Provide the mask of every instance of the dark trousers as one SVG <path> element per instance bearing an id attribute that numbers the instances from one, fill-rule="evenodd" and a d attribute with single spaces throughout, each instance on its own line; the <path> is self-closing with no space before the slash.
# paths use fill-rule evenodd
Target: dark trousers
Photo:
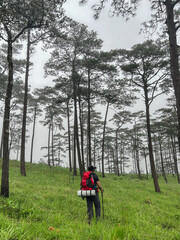
<path id="1" fill-rule="evenodd" d="M 97 219 L 100 218 L 101 214 L 101 207 L 99 197 L 98 195 L 94 196 L 86 197 L 87 205 L 87 211 L 89 219 L 90 221 L 93 216 L 93 203 L 95 206 L 96 217 Z"/>

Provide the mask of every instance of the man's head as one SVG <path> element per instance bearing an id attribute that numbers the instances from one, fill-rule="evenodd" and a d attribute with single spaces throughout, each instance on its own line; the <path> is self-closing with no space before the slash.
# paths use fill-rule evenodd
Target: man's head
<path id="1" fill-rule="evenodd" d="M 95 171 L 96 167 L 95 167 L 91 165 L 88 167 L 88 171 Z"/>

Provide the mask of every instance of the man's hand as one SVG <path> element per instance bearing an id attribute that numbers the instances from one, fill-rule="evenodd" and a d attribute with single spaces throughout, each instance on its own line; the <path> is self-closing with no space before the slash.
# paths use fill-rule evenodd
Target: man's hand
<path id="1" fill-rule="evenodd" d="M 98 188 L 102 191 L 100 192 L 104 192 L 104 190 L 103 190 L 101 185 L 99 180 L 98 182 L 97 180 L 97 184 Z"/>

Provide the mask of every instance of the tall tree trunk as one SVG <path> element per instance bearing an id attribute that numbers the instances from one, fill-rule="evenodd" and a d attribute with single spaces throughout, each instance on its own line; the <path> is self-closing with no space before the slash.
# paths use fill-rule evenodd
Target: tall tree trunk
<path id="1" fill-rule="evenodd" d="M 103 132 L 102 145 L 102 177 L 105 177 L 104 168 L 104 154 L 105 148 L 104 150 L 105 146 L 105 136 L 106 126 L 107 118 L 109 107 L 109 101 L 106 108 L 106 110 L 104 122 Z"/>
<path id="2" fill-rule="evenodd" d="M 153 152 L 152 141 L 151 132 L 150 117 L 149 108 L 149 104 L 147 88 L 146 83 L 145 84 L 144 91 L 145 95 L 145 99 L 146 113 L 146 122 L 148 137 L 148 144 L 149 154 L 151 169 L 152 176 L 154 183 L 155 190 L 156 192 L 160 192 L 160 188 L 159 186 L 158 179 L 155 167 Z M 145 80 L 144 81 L 145 83 Z"/>
<path id="3" fill-rule="evenodd" d="M 0 158 L 4 157 L 3 156 L 3 126 L 2 129 L 1 139 L 0 150 Z"/>
<path id="4" fill-rule="evenodd" d="M 72 170 L 72 165 L 71 162 L 72 164 L 71 157 L 71 137 L 70 133 L 71 135 L 70 130 L 70 123 L 69 108 L 69 98 L 67 101 L 67 117 L 68 131 L 68 141 L 69 155 L 69 167 L 71 172 Z"/>
<path id="5" fill-rule="evenodd" d="M 141 173 L 140 169 L 139 156 L 139 150 L 137 144 L 136 147 L 136 158 L 137 166 L 138 176 L 140 180 L 141 178 Z"/>
<path id="6" fill-rule="evenodd" d="M 94 152 L 93 159 L 93 163 L 95 167 L 96 165 L 96 136 L 94 131 L 94 141 L 93 152 Z"/>
<path id="7" fill-rule="evenodd" d="M 133 138 L 131 144 L 132 154 L 132 158 L 133 170 L 136 175 L 137 173 L 137 164 L 136 160 L 135 147 L 135 138 Z"/>
<path id="8" fill-rule="evenodd" d="M 51 166 L 50 155 L 50 141 L 51 127 L 51 123 L 49 123 L 49 127 L 48 136 L 48 165 Z"/>
<path id="9" fill-rule="evenodd" d="M 146 172 L 146 177 L 148 180 L 148 168 L 147 163 L 146 152 L 145 148 L 143 149 L 144 153 L 145 164 Z"/>
<path id="10" fill-rule="evenodd" d="M 173 154 L 174 164 L 175 171 L 177 178 L 179 184 L 180 182 L 180 180 L 178 168 L 177 156 L 176 151 L 175 140 L 174 142 L 173 137 L 171 134 L 171 141 Z"/>
<path id="11" fill-rule="evenodd" d="M 116 156 L 116 161 L 117 175 L 120 176 L 119 169 L 119 165 L 118 152 L 118 133 L 119 127 L 117 130 L 116 128 L 116 133 L 115 142 Z"/>
<path id="12" fill-rule="evenodd" d="M 80 133 L 81 139 L 81 148 L 82 164 L 82 171 L 85 171 L 84 156 L 84 140 L 83 125 L 83 107 L 81 107 L 81 100 L 80 96 L 78 96 L 79 104 L 79 117 L 80 127 L 81 135 Z"/>
<path id="13" fill-rule="evenodd" d="M 110 169 L 110 151 L 108 147 L 108 172 L 110 173 L 111 172 Z"/>
<path id="14" fill-rule="evenodd" d="M 164 162 L 162 150 L 162 145 L 160 137 L 158 138 L 159 142 L 160 152 L 161 164 L 162 170 L 162 174 L 164 178 L 166 183 L 167 183 L 167 179 L 164 167 Z"/>
<path id="15" fill-rule="evenodd" d="M 78 117 L 76 112 L 76 134 L 77 148 L 78 160 L 80 172 L 80 176 L 82 177 L 84 169 L 83 168 L 82 162 L 81 159 L 81 155 L 80 144 L 79 139 L 78 124 Z M 76 110 L 77 112 L 77 109 Z"/>
<path id="16" fill-rule="evenodd" d="M 73 175 L 76 176 L 77 176 L 76 160 L 76 143 L 75 128 L 75 116 L 74 117 L 74 128 L 73 143 L 74 143 L 73 146 Z M 75 115 L 75 111 L 74 114 Z"/>
<path id="17" fill-rule="evenodd" d="M 120 161 L 120 172 L 122 176 L 123 173 L 123 162 L 122 149 L 120 147 L 119 151 Z"/>
<path id="18" fill-rule="evenodd" d="M 19 146 L 20 142 L 18 142 L 17 152 L 16 154 L 16 158 L 18 161 L 19 157 Z"/>
<path id="19" fill-rule="evenodd" d="M 36 122 L 37 108 L 37 103 L 34 109 L 34 113 L 33 124 L 33 130 L 31 144 L 31 150 L 30 159 L 30 163 L 34 162 L 33 161 L 33 152 L 34 142 L 35 130 Z"/>
<path id="20" fill-rule="evenodd" d="M 141 179 L 140 165 L 139 160 L 139 151 L 138 144 L 139 146 L 138 140 L 138 136 L 137 131 L 136 122 L 135 120 L 134 133 L 134 140 L 135 154 L 136 163 L 138 175 L 139 179 Z"/>
<path id="21" fill-rule="evenodd" d="M 12 50 L 12 42 L 11 33 L 8 31 L 7 30 L 8 36 L 8 50 L 7 54 L 8 68 L 9 71 L 8 76 L 8 81 L 6 94 L 5 103 L 4 115 L 3 128 L 3 157 L 2 168 L 1 187 L 1 195 L 5 197 L 9 197 L 9 148 L 8 150 L 9 144 L 9 131 L 10 111 L 10 103 L 12 94 L 13 84 L 13 69 Z"/>
<path id="22" fill-rule="evenodd" d="M 75 69 L 75 60 L 73 61 L 72 72 L 73 89 L 74 105 L 74 143 L 77 147 L 78 160 L 80 172 L 81 177 L 83 173 L 81 158 L 80 147 L 79 141 L 78 128 L 78 122 L 77 105 L 77 75 Z M 75 147 L 74 145 L 74 149 L 75 151 Z M 76 141 L 76 145 L 75 143 Z"/>
<path id="23" fill-rule="evenodd" d="M 51 129 L 52 127 L 51 134 L 51 147 L 52 161 L 53 166 L 55 166 L 54 161 L 54 125 L 53 114 L 51 117 Z"/>
<path id="24" fill-rule="evenodd" d="M 76 155 L 77 139 L 77 131 L 78 133 L 77 126 L 78 128 L 77 123 L 77 113 L 76 98 L 76 79 L 74 75 L 75 75 L 74 66 L 74 62 L 73 64 L 73 71 L 72 75 L 73 85 L 73 89 L 74 105 L 74 176 L 78 175 L 77 174 L 76 163 Z M 80 165 L 79 168 L 81 167 Z"/>
<path id="25" fill-rule="evenodd" d="M 9 156 L 10 156 L 12 145 L 13 137 L 13 133 L 11 128 L 10 126 L 9 137 Z"/>
<path id="26" fill-rule="evenodd" d="M 91 118 L 91 114 L 90 107 L 91 109 L 90 98 L 90 92 L 91 94 L 90 85 L 90 72 L 88 69 L 88 97 L 87 95 L 88 101 L 88 135 L 87 133 L 88 139 L 88 149 L 89 161 L 89 165 L 92 165 L 91 152 L 91 122 L 90 124 L 91 120 L 90 122 Z"/>
<path id="27" fill-rule="evenodd" d="M 27 106 L 28 90 L 28 86 L 29 70 L 30 52 L 30 29 L 28 29 L 27 47 L 27 52 L 26 65 L 25 82 L 24 99 L 23 118 L 22 127 L 21 144 L 21 153 L 20 158 L 21 172 L 22 176 L 26 176 L 25 163 L 25 152 L 26 134 L 26 128 L 27 110 Z"/>
<path id="28" fill-rule="evenodd" d="M 180 24 L 174 22 L 174 5 L 173 5 L 175 1 L 169 0 L 165 0 L 164 3 L 166 7 L 166 11 L 167 17 L 166 21 L 168 29 L 169 39 L 170 54 L 171 74 L 172 79 L 174 87 L 174 89 L 176 100 L 177 113 L 178 121 L 178 136 L 180 136 L 180 81 L 179 54 L 178 46 L 177 41 L 177 29 L 176 24 Z M 177 4 L 179 4 L 178 2 L 177 0 Z M 180 150 L 180 145 L 179 148 Z"/>

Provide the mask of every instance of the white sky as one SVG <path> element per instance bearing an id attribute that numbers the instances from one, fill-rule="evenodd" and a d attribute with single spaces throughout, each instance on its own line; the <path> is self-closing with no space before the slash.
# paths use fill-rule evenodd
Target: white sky
<path id="1" fill-rule="evenodd" d="M 63 5 L 67 15 L 73 19 L 88 26 L 90 30 L 95 30 L 98 34 L 99 38 L 101 38 L 104 42 L 103 48 L 108 51 L 109 50 L 117 48 L 131 48 L 135 44 L 144 41 L 144 37 L 139 35 L 139 31 L 141 27 L 141 23 L 150 19 L 150 7 L 148 1 L 142 1 L 143 3 L 139 6 L 136 17 L 133 18 L 126 22 L 122 17 L 109 17 L 109 7 L 106 7 L 102 12 L 99 19 L 95 20 L 93 17 L 93 13 L 91 9 L 91 5 L 87 4 L 83 6 L 78 5 L 79 0 L 67 0 L 67 2 Z M 93 0 L 89 0 L 90 3 Z"/>

